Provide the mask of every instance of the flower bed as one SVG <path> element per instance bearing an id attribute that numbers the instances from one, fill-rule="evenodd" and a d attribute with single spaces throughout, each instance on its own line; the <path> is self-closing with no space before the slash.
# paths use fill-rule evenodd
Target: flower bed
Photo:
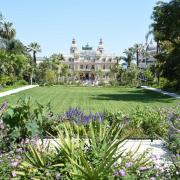
<path id="1" fill-rule="evenodd" d="M 62 114 L 54 114 L 49 106 L 44 106 L 38 103 L 36 108 L 30 108 L 30 99 L 20 100 L 16 107 L 8 107 L 7 102 L 2 105 L 0 109 L 0 115 L 1 119 L 0 124 L 0 146 L 1 150 L 0 159 L 0 176 L 5 179 L 12 178 L 21 178 L 25 179 L 46 177 L 45 179 L 108 179 L 119 179 L 123 178 L 136 179 L 159 179 L 178 178 L 180 165 L 179 152 L 179 142 L 177 138 L 179 137 L 179 116 L 180 118 L 179 108 L 171 110 L 163 109 L 156 110 L 139 108 L 130 114 L 102 112 L 85 114 L 83 111 L 77 108 L 71 108 Z M 168 157 L 171 163 L 167 163 L 163 161 L 158 165 L 154 163 L 153 158 L 157 163 L 158 157 L 148 158 L 152 155 L 146 150 L 138 153 L 143 146 L 138 147 L 130 150 L 124 151 L 124 149 L 128 143 L 125 139 L 141 137 L 140 136 L 151 138 L 159 138 L 164 139 L 166 146 L 170 150 Z M 52 151 L 47 140 L 46 145 L 36 142 L 48 137 L 57 139 L 57 147 Z"/>

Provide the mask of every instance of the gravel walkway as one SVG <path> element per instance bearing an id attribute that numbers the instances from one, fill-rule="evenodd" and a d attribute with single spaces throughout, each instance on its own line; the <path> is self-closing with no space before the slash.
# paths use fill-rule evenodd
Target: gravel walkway
<path id="1" fill-rule="evenodd" d="M 179 99 L 180 99 L 180 95 L 176 94 L 177 93 L 172 93 L 165 91 L 164 91 L 160 89 L 153 88 L 148 86 L 140 86 L 144 89 L 146 89 L 156 92 L 166 95 Z"/>
<path id="2" fill-rule="evenodd" d="M 128 153 L 129 151 L 133 152 L 137 152 L 135 154 L 136 157 L 138 154 L 142 154 L 146 151 L 148 151 L 147 158 L 149 158 L 157 164 L 164 163 L 171 163 L 168 158 L 169 153 L 168 149 L 164 146 L 164 142 L 161 140 L 153 140 L 153 142 L 150 141 L 152 140 L 132 140 L 130 139 L 125 142 L 126 143 L 122 142 L 123 146 L 120 145 L 119 150 L 125 152 L 123 153 Z M 43 146 L 45 147 L 49 146 L 51 150 L 55 150 L 56 147 L 59 147 L 58 143 L 56 143 L 60 141 L 57 139 L 44 139 L 43 141 Z M 38 142 L 39 146 L 42 142 L 40 139 Z M 159 157 L 155 159 L 153 157 Z"/>
<path id="3" fill-rule="evenodd" d="M 2 97 L 13 94 L 18 93 L 18 92 L 33 88 L 38 86 L 40 85 L 28 85 L 26 86 L 25 86 L 14 89 L 3 92 L 0 93 L 0 97 Z"/>

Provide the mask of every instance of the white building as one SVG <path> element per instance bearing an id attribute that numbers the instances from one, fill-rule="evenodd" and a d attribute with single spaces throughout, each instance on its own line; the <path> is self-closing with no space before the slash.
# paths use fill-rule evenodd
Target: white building
<path id="1" fill-rule="evenodd" d="M 144 48 L 146 52 L 145 54 L 143 53 L 140 54 L 139 61 L 139 67 L 142 69 L 144 69 L 153 64 L 157 61 L 156 60 L 154 57 L 156 54 L 157 50 L 156 46 L 151 39 L 150 43 L 146 44 L 145 44 Z"/>
<path id="2" fill-rule="evenodd" d="M 62 63 L 67 64 L 71 72 L 78 72 L 79 74 L 79 79 L 82 80 L 92 80 L 92 81 L 100 79 L 101 75 L 101 79 L 109 81 L 109 73 L 112 66 L 117 63 L 115 55 L 106 54 L 104 48 L 103 42 L 101 38 L 99 42 L 99 43 L 96 50 L 95 50 L 87 44 L 87 45 L 82 47 L 81 49 L 77 47 L 76 41 L 73 37 L 72 43 L 70 47 L 70 53 L 66 55 L 63 55 L 65 60 Z"/>

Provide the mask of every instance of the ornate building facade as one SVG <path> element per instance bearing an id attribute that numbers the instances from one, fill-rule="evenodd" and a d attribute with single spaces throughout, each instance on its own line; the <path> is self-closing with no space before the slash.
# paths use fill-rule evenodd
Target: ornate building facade
<path id="1" fill-rule="evenodd" d="M 146 43 L 144 46 L 145 51 L 146 49 L 146 53 L 145 55 L 141 54 L 140 53 L 139 62 L 139 66 L 141 69 L 145 69 L 156 62 L 156 59 L 154 57 L 157 53 L 157 48 L 155 44 L 155 42 L 154 44 L 152 40 L 151 39 L 150 43 Z"/>
<path id="2" fill-rule="evenodd" d="M 84 80 L 95 81 L 100 79 L 107 80 L 108 82 L 109 78 L 110 70 L 113 65 L 117 63 L 115 55 L 106 54 L 104 48 L 103 42 L 100 38 L 99 43 L 96 50 L 95 50 L 90 46 L 88 44 L 80 49 L 78 47 L 76 43 L 76 41 L 73 37 L 72 43 L 70 47 L 70 53 L 67 55 L 63 55 L 64 59 L 63 63 L 68 65 L 69 68 L 71 72 L 77 73 L 79 74 L 79 78 L 80 80 Z"/>

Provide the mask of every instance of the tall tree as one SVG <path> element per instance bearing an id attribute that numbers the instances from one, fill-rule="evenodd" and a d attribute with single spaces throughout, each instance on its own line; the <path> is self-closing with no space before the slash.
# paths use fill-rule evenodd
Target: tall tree
<path id="1" fill-rule="evenodd" d="M 134 58 L 134 50 L 132 47 L 127 49 L 123 52 L 126 56 L 125 57 L 123 56 L 120 58 L 122 59 L 127 63 L 127 67 L 129 68 L 131 63 Z"/>
<path id="2" fill-rule="evenodd" d="M 29 44 L 27 48 L 28 50 L 28 51 L 33 53 L 33 60 L 36 65 L 36 56 L 37 52 L 41 52 L 41 48 L 39 44 L 36 42 L 32 42 L 31 44 L 30 42 L 30 46 Z"/>
<path id="3" fill-rule="evenodd" d="M 166 78 L 173 82 L 172 84 L 176 84 L 176 89 L 180 89 L 180 36 L 180 0 L 172 0 L 169 2 L 159 2 L 154 8 L 152 16 L 153 21 L 152 26 L 152 31 L 155 38 L 156 42 L 158 42 L 158 55 L 156 57 L 158 60 L 162 65 L 163 72 L 162 75 Z M 160 45 L 161 47 L 161 51 L 159 51 L 159 50 Z"/>
<path id="4" fill-rule="evenodd" d="M 10 40 L 14 38 L 16 34 L 16 30 L 12 27 L 13 25 L 13 23 L 9 22 L 2 22 L 2 24 L 0 30 L 0 37 L 1 37 L 6 40 Z"/>
<path id="5" fill-rule="evenodd" d="M 133 47 L 134 52 L 136 55 L 136 62 L 138 68 L 139 66 L 139 57 L 142 50 L 143 46 L 142 44 L 135 44 Z"/>
<path id="6" fill-rule="evenodd" d="M 180 29 L 179 31 L 180 23 L 180 0 L 171 0 L 169 3 L 160 1 L 161 2 L 158 2 L 157 6 L 154 7 L 152 18 L 154 22 L 152 23 L 153 33 L 155 37 L 156 40 L 164 41 L 168 41 L 172 43 L 173 45 L 177 47 L 180 46 Z"/>

